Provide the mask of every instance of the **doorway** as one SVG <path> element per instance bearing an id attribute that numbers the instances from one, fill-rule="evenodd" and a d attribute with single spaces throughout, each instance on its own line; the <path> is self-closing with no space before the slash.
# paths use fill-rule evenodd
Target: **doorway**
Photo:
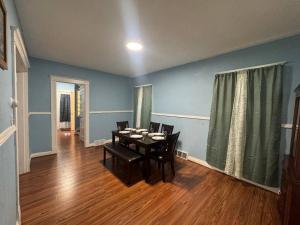
<path id="1" fill-rule="evenodd" d="M 89 82 L 84 80 L 78 80 L 70 78 L 61 77 L 55 76 L 51 76 L 51 115 L 52 137 L 52 152 L 57 154 L 58 142 L 58 137 L 64 136 L 65 137 L 71 136 L 74 140 L 74 136 L 78 136 L 78 139 L 83 143 L 84 147 L 90 147 L 89 140 Z"/>
<path id="2" fill-rule="evenodd" d="M 15 139 L 16 171 L 16 190 L 17 222 L 19 224 L 21 224 L 20 196 L 19 191 L 19 174 L 26 173 L 30 171 L 29 144 L 28 117 L 28 74 L 29 62 L 28 57 L 24 43 L 21 34 L 20 30 L 16 27 L 12 26 L 11 28 L 12 36 L 11 34 L 12 39 L 11 44 L 12 42 L 12 70 L 13 74 L 12 85 L 13 89 L 12 93 L 11 104 L 13 111 L 12 125 L 16 127 Z"/>
<path id="3" fill-rule="evenodd" d="M 58 138 L 62 136 L 68 137 L 73 136 L 78 136 L 78 140 L 84 142 L 84 100 L 84 85 L 81 85 L 72 83 L 68 83 L 56 82 L 56 101 L 57 117 L 56 126 L 57 130 Z"/>

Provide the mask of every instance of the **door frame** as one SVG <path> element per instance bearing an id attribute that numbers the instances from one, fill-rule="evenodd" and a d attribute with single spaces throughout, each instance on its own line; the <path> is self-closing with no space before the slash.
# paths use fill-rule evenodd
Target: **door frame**
<path id="1" fill-rule="evenodd" d="M 90 147 L 91 145 L 89 142 L 89 99 L 90 95 L 89 88 L 89 82 L 90 81 L 64 77 L 53 75 L 50 76 L 51 82 L 51 122 L 52 144 L 52 153 L 55 154 L 57 153 L 57 114 L 56 103 L 57 105 L 56 84 L 57 82 L 70 83 L 81 85 L 84 85 L 85 90 L 84 107 L 85 107 L 84 118 L 85 122 L 84 123 L 84 147 Z"/>
<path id="2" fill-rule="evenodd" d="M 15 139 L 15 150 L 16 162 L 15 160 L 16 168 L 16 196 L 17 194 L 16 203 L 18 209 L 17 212 L 17 223 L 21 225 L 21 211 L 20 206 L 19 183 L 19 161 L 18 154 L 19 150 L 18 139 L 18 132 L 23 132 L 21 134 L 24 138 L 25 143 L 24 146 L 24 152 L 25 172 L 30 172 L 29 142 L 28 116 L 28 70 L 30 66 L 28 56 L 22 36 L 19 28 L 15 26 L 11 26 L 11 40 L 12 62 L 12 74 L 13 72 L 12 81 L 12 89 L 13 87 L 12 94 L 11 103 L 13 110 L 13 117 L 12 124 L 16 126 Z M 18 99 L 17 76 L 18 72 L 17 71 L 17 53 L 20 58 L 24 71 L 21 72 L 24 74 L 23 85 L 23 90 L 25 102 L 25 107 L 22 116 L 18 118 Z M 24 123 L 24 130 L 20 131 L 18 125 L 18 119 Z"/>

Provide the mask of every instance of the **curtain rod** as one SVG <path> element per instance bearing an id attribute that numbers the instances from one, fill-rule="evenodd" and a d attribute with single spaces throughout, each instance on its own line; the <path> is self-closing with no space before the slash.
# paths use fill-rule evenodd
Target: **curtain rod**
<path id="1" fill-rule="evenodd" d="M 278 62 L 274 63 L 261 65 L 250 67 L 243 68 L 239 69 L 231 70 L 220 72 L 219 72 L 215 75 L 227 73 L 237 72 L 245 70 L 254 69 L 266 67 L 278 65 L 283 65 L 287 63 L 287 61 L 281 61 L 283 62 Z"/>
<path id="2" fill-rule="evenodd" d="M 147 84 L 143 85 L 135 86 L 136 87 L 141 87 L 148 86 L 152 86 L 152 84 Z"/>

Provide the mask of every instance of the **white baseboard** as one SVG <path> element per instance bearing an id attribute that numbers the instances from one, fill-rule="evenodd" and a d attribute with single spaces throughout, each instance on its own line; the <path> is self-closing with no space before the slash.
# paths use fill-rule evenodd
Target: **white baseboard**
<path id="1" fill-rule="evenodd" d="M 98 139 L 100 140 L 95 140 L 94 142 L 89 145 L 89 147 L 92 147 L 101 146 L 108 143 L 112 142 L 112 139 Z"/>
<path id="2" fill-rule="evenodd" d="M 44 152 L 33 153 L 30 155 L 30 159 L 38 157 L 52 155 L 57 154 L 57 152 L 51 151 L 48 151 Z"/>
<path id="3" fill-rule="evenodd" d="M 201 165 L 213 170 L 215 170 L 224 174 L 230 176 L 223 171 L 210 165 L 205 161 L 197 158 L 196 157 L 188 156 L 188 160 Z M 237 179 L 251 184 L 259 187 L 272 192 L 278 194 L 279 194 L 279 190 L 278 188 L 274 188 L 263 185 L 258 184 L 252 181 L 248 180 L 244 178 L 239 178 L 232 176 L 233 177 Z"/>

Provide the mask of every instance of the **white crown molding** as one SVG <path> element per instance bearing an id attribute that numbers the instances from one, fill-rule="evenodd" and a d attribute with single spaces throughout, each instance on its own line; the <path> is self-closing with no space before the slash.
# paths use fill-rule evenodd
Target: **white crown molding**
<path id="1" fill-rule="evenodd" d="M 13 125 L 9 127 L 2 132 L 0 134 L 0 146 L 2 146 L 16 131 L 16 127 L 17 126 Z"/>
<path id="2" fill-rule="evenodd" d="M 230 176 L 223 171 L 210 165 L 205 161 L 198 158 L 192 156 L 188 156 L 188 160 L 195 163 L 199 164 L 210 169 L 215 170 L 224 174 Z M 239 178 L 232 176 L 237 179 L 251 184 L 259 187 L 269 191 L 273 192 L 277 194 L 279 194 L 279 190 L 278 188 L 274 188 L 259 184 L 243 178 Z"/>
<path id="3" fill-rule="evenodd" d="M 104 114 L 119 113 L 131 113 L 134 111 L 132 110 L 116 110 L 112 111 L 90 111 L 90 114 Z"/>
<path id="4" fill-rule="evenodd" d="M 29 111 L 28 116 L 35 115 L 51 115 L 51 112 L 30 112 Z"/>

